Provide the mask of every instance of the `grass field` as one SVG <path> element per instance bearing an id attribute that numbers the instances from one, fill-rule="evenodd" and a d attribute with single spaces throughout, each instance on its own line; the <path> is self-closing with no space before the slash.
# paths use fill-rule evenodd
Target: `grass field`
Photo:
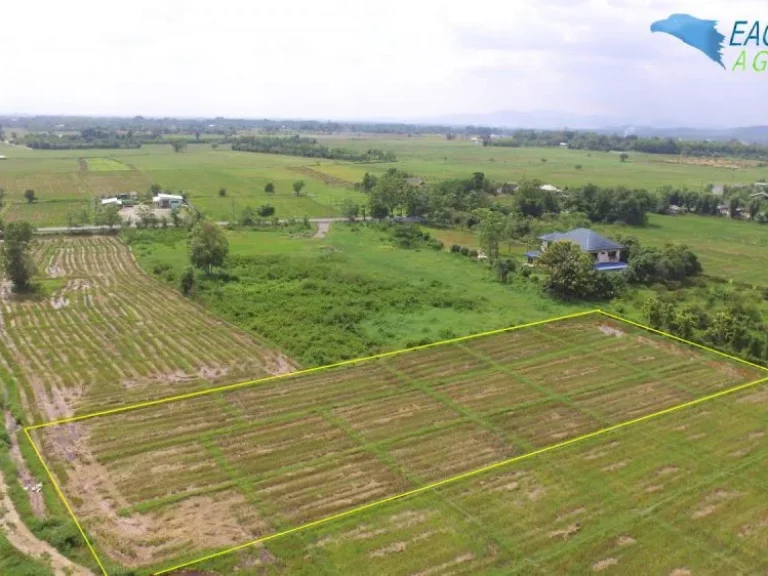
<path id="1" fill-rule="evenodd" d="M 152 183 L 174 191 L 181 190 L 190 193 L 190 201 L 215 220 L 231 220 L 234 214 L 237 219 L 245 207 L 271 203 L 280 217 L 326 217 L 340 214 L 340 205 L 346 197 L 362 200 L 361 194 L 347 187 L 349 183 L 336 181 L 316 170 L 315 159 L 235 152 L 223 147 L 215 150 L 208 145 L 190 145 L 186 153 L 175 153 L 170 145 L 149 145 L 137 150 L 90 150 L 36 151 L 0 145 L 0 149 L 9 158 L 0 164 L 0 186 L 8 191 L 8 220 L 26 218 L 41 226 L 54 226 L 66 224 L 66 214 L 80 203 L 98 197 L 133 191 L 145 192 Z M 34 189 L 39 200 L 30 206 L 24 206 L 23 192 L 29 188 Z M 298 198 L 292 191 L 292 182 L 303 179 L 307 185 Z M 275 184 L 276 192 L 270 196 L 265 193 L 264 188 L 269 181 Z M 219 188 L 227 188 L 227 196 L 223 198 L 218 195 Z"/>
<path id="2" fill-rule="evenodd" d="M 731 280 L 760 285 L 768 285 L 768 229 L 755 223 L 725 218 L 717 218 L 692 215 L 676 216 L 654 215 L 650 216 L 649 225 L 645 227 L 594 226 L 597 231 L 613 235 L 618 234 L 637 237 L 643 244 L 654 246 L 662 246 L 667 242 L 671 242 L 689 245 L 701 259 L 705 274 Z"/>
<path id="3" fill-rule="evenodd" d="M 51 206 L 43 201 L 80 201 L 100 196 L 132 191 L 143 192 L 152 184 L 190 193 L 192 201 L 216 220 L 232 219 L 233 206 L 236 217 L 244 207 L 272 203 L 281 217 L 319 217 L 339 215 L 341 203 L 346 197 L 362 201 L 363 196 L 349 188 L 367 172 L 381 173 L 394 165 L 432 181 L 468 175 L 479 170 L 495 180 L 516 181 L 525 178 L 538 178 L 558 186 L 577 186 L 590 182 L 600 185 L 623 185 L 653 190 L 662 185 L 699 189 L 710 183 L 750 183 L 768 176 L 768 168 L 754 162 L 731 159 L 706 160 L 632 153 L 628 162 L 620 162 L 617 154 L 574 150 L 484 147 L 462 140 L 448 141 L 439 136 L 385 137 L 366 136 L 357 138 L 330 138 L 329 143 L 361 150 L 374 147 L 394 151 L 399 160 L 393 164 L 362 164 L 276 155 L 234 152 L 225 145 L 214 149 L 208 144 L 191 144 L 185 153 L 175 153 L 170 145 L 146 145 L 139 149 L 39 151 L 4 145 L 0 149 L 9 158 L 0 164 L 0 186 L 9 191 L 9 201 L 16 203 L 23 201 L 22 194 L 26 188 L 35 189 L 41 202 L 35 206 L 35 222 L 52 225 L 62 224 Z M 308 184 L 300 197 L 293 196 L 291 183 L 299 178 Z M 269 197 L 263 190 L 268 181 L 276 184 L 277 192 Z M 217 193 L 222 186 L 228 190 L 227 198 L 220 198 Z"/>
<path id="4" fill-rule="evenodd" d="M 126 171 L 132 169 L 124 163 L 108 158 L 89 158 L 85 165 L 87 170 L 92 172 L 107 171 Z"/>
<path id="5" fill-rule="evenodd" d="M 475 171 L 484 172 L 486 176 L 496 180 L 518 181 L 524 178 L 537 178 L 560 187 L 582 185 L 590 182 L 599 185 L 624 185 L 631 188 L 644 188 L 652 190 L 664 185 L 679 187 L 685 186 L 698 190 L 710 183 L 751 183 L 768 176 L 768 167 L 757 162 L 734 159 L 703 159 L 649 154 L 631 153 L 628 162 L 620 162 L 619 153 L 547 148 L 511 148 L 478 146 L 466 140 L 448 141 L 439 136 L 427 136 L 372 138 L 365 136 L 356 138 L 334 137 L 326 140 L 328 144 L 362 150 L 374 147 L 397 154 L 399 167 L 429 180 L 438 180 L 454 177 L 465 177 Z M 367 165 L 339 164 L 320 167 L 322 171 L 346 180 L 359 181 L 365 172 L 382 173 L 389 165 Z"/>
<path id="6" fill-rule="evenodd" d="M 197 298 L 211 311 L 280 345 L 289 355 L 308 367 L 414 345 L 557 316 L 588 308 L 588 303 L 561 303 L 542 295 L 539 283 L 519 278 L 504 286 L 496 281 L 494 274 L 475 259 L 430 249 L 406 250 L 394 247 L 387 234 L 372 227 L 334 223 L 326 237 L 321 239 L 263 230 L 227 231 L 233 254 L 244 258 L 228 264 L 226 272 L 238 280 L 223 282 L 201 278 Z M 156 267 L 171 267 L 177 279 L 188 264 L 185 235 L 172 231 L 146 233 L 147 241 L 135 244 L 135 255 L 144 270 L 151 273 Z"/>
<path id="7" fill-rule="evenodd" d="M 323 371 L 285 377 L 238 389 L 34 431 L 84 526 L 108 563 L 136 567 L 139 573 L 281 531 L 668 408 L 766 376 L 765 372 L 686 347 L 597 314 L 395 355 Z M 759 469 L 766 467 L 756 406 L 768 407 L 764 389 L 755 389 L 725 407 L 745 416 L 738 424 L 704 418 L 713 412 L 699 410 L 647 424 L 662 430 L 654 441 L 666 447 L 660 452 L 629 428 L 616 436 L 542 457 L 542 466 L 522 471 L 515 465 L 381 509 L 370 509 L 364 517 L 348 518 L 341 526 L 318 529 L 324 536 L 293 536 L 310 548 L 302 557 L 312 565 L 296 572 L 297 550 L 283 558 L 280 547 L 256 554 L 274 573 L 345 573 L 365 557 L 365 574 L 409 574 L 447 571 L 495 573 L 515 567 L 518 573 L 562 573 L 567 566 L 610 567 L 624 561 L 621 572 L 638 574 L 652 562 L 660 568 L 671 560 L 687 570 L 706 547 L 702 536 L 728 535 L 728 529 L 751 527 L 739 541 L 734 533 L 727 550 L 709 567 L 739 567 L 750 573 L 766 564 L 758 545 L 765 536 L 765 499 Z M 722 469 L 695 454 L 699 449 L 730 460 Z M 242 574 L 261 574 L 251 561 L 238 567 Z M 727 475 L 727 484 L 719 484 L 725 470 L 745 470 L 745 475 Z M 691 537 L 684 526 L 693 520 L 699 528 Z M 410 545 L 424 553 L 399 554 Z M 598 546 L 584 539 L 604 535 Z"/>

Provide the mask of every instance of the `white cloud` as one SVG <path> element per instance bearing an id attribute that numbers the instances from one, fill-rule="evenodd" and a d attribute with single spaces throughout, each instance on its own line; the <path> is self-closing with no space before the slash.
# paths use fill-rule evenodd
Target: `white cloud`
<path id="1" fill-rule="evenodd" d="M 648 118 L 679 118 L 681 123 L 759 123 L 767 74 L 726 72 L 674 38 L 649 32 L 650 23 L 679 11 L 722 20 L 721 32 L 736 18 L 768 20 L 768 6 L 762 1 L 640 0 L 540 0 L 533 2 L 490 0 L 392 0 L 385 2 L 286 0 L 281 2 L 137 0 L 108 2 L 89 0 L 30 0 L 3 5 L 3 44 L 6 48 L 0 79 L 0 111 L 36 113 L 263 116 L 339 118 L 422 117 L 463 112 L 482 113 L 501 109 L 548 110 Z"/>

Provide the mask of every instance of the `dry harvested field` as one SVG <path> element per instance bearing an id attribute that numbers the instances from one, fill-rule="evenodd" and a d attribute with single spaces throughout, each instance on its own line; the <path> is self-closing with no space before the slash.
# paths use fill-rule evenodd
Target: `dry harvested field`
<path id="1" fill-rule="evenodd" d="M 34 430 L 33 435 L 95 547 L 108 567 L 125 566 L 143 574 L 321 519 L 764 377 L 766 372 L 678 344 L 598 314 L 594 314 L 308 373 L 286 376 L 245 387 Z M 717 524 L 698 523 L 718 532 L 726 526 L 716 513 L 744 504 L 730 521 L 743 525 L 750 536 L 728 540 L 737 553 L 720 559 L 749 569 L 761 565 L 754 546 L 768 539 L 768 503 L 753 509 L 740 499 L 768 486 L 750 466 L 767 467 L 761 427 L 765 428 L 768 394 L 756 388 L 725 404 L 714 400 L 709 410 L 690 409 L 510 465 L 273 541 L 212 562 L 213 573 L 272 574 L 379 574 L 562 573 L 584 561 L 587 571 L 624 570 L 632 553 L 639 568 L 668 551 L 676 564 L 663 574 L 689 569 L 679 554 L 686 552 L 691 563 L 714 551 L 709 541 L 677 535 L 678 524 L 715 516 Z M 722 489 L 717 483 L 723 472 L 742 469 L 755 474 Z M 667 505 L 661 515 L 653 513 L 661 500 Z M 715 409 L 728 416 L 708 421 Z M 734 425 L 731 414 L 745 415 Z"/>
<path id="2" fill-rule="evenodd" d="M 117 239 L 109 237 L 48 238 L 37 242 L 34 255 L 39 269 L 47 278 L 44 282 L 48 295 L 27 299 L 12 296 L 4 285 L 1 297 L 0 368 L 17 382 L 23 405 L 30 423 L 39 422 L 235 381 L 286 371 L 291 366 L 280 355 L 269 350 L 265 344 L 208 314 L 175 291 L 155 281 L 140 270 L 127 247 Z"/>

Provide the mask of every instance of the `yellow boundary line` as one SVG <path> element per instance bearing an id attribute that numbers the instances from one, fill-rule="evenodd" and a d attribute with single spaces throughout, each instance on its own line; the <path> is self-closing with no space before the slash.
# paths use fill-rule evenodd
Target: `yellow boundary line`
<path id="1" fill-rule="evenodd" d="M 378 359 L 482 337 L 536 326 L 569 319 L 600 313 L 598 309 L 576 313 L 540 321 L 485 332 L 403 349 L 377 354 L 372 356 L 353 359 L 331 364 L 257 379 L 243 382 L 206 389 L 195 392 L 173 396 L 79 416 L 48 422 L 27 427 L 28 431 L 61 424 L 70 423 L 92 418 L 125 412 L 156 405 L 194 398 L 218 392 L 224 392 L 286 378 L 299 376 L 334 368 L 362 363 Z"/>
<path id="2" fill-rule="evenodd" d="M 32 446 L 38 458 L 42 464 L 57 493 L 73 520 L 84 540 L 91 553 L 105 576 L 109 576 L 104 566 L 73 511 L 46 463 L 36 445 L 32 439 L 27 428 L 24 428 L 25 435 Z"/>
<path id="3" fill-rule="evenodd" d="M 679 337 L 674 335 L 633 321 L 611 313 L 598 308 L 597 312 L 602 315 L 640 328 L 650 332 L 655 333 L 680 342 L 706 351 L 750 366 L 764 371 L 768 371 L 767 367 L 759 365 L 738 357 L 720 351 Z"/>
<path id="4" fill-rule="evenodd" d="M 617 424 L 508 459 L 435 482 L 282 531 L 269 535 L 155 572 L 153 576 L 160 576 L 192 565 L 223 556 L 242 549 L 325 524 L 392 502 L 406 498 L 469 478 L 583 441 L 741 391 L 768 382 L 767 377 L 701 397 L 669 408 Z M 684 339 L 601 310 L 596 309 L 588 311 L 521 325 L 380 354 L 372 356 L 265 378 L 167 398 L 57 421 L 50 422 L 24 428 L 25 434 L 42 464 L 56 491 L 76 525 L 89 549 L 105 576 L 109 576 L 104 566 L 29 433 L 35 429 L 92 418 L 195 397 L 220 391 L 230 390 L 287 377 L 314 372 L 336 367 L 355 364 L 370 360 L 471 339 L 598 313 L 605 316 L 678 341 L 764 371 L 768 369 L 748 361 Z"/>

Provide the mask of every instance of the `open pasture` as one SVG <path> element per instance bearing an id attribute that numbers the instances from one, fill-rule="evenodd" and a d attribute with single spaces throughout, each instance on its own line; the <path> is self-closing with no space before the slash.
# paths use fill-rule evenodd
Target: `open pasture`
<path id="1" fill-rule="evenodd" d="M 264 343 L 210 315 L 173 290 L 155 281 L 140 270 L 127 246 L 113 237 L 57 238 L 37 241 L 34 252 L 44 293 L 24 298 L 3 292 L 1 300 L 3 329 L 0 333 L 0 368 L 16 382 L 22 404 L 29 416 L 28 422 L 44 421 L 77 413 L 202 387 L 280 372 L 292 367 L 280 354 L 268 350 Z"/>
<path id="2" fill-rule="evenodd" d="M 280 217 L 322 217 L 340 215 L 340 205 L 345 198 L 364 201 L 363 195 L 351 189 L 353 183 L 361 180 L 365 172 L 380 174 L 394 166 L 433 181 L 466 176 L 478 171 L 498 181 L 518 181 L 524 178 L 537 178 L 561 187 L 583 185 L 590 182 L 599 185 L 622 185 L 653 190 L 663 185 L 700 189 L 708 184 L 751 183 L 768 176 L 768 168 L 755 162 L 729 159 L 707 160 L 634 153 L 623 163 L 617 153 L 546 148 L 510 148 L 478 146 L 466 140 L 447 141 L 441 136 L 391 137 L 364 135 L 359 137 L 319 138 L 331 144 L 363 151 L 372 148 L 394 151 L 398 159 L 395 163 L 361 164 L 331 160 L 233 151 L 226 145 L 190 144 L 184 153 L 175 153 L 171 145 L 154 144 L 127 150 L 36 150 L 0 145 L 0 151 L 9 158 L 0 164 L 0 186 L 6 188 L 12 201 L 20 201 L 25 188 L 34 188 L 41 200 L 79 200 L 131 191 L 144 191 L 152 184 L 189 193 L 191 201 L 217 220 L 228 220 L 240 213 L 244 207 L 272 203 Z M 34 220 L 46 226 L 62 223 L 41 203 L 33 209 L 43 213 Z M 290 184 L 299 179 L 306 181 L 306 187 L 300 196 L 294 195 Z M 278 191 L 273 195 L 266 195 L 263 188 L 267 182 L 274 182 Z M 217 196 L 220 188 L 227 188 L 227 197 Z"/>
<path id="3" fill-rule="evenodd" d="M 482 172 L 489 178 L 502 181 L 518 181 L 524 178 L 536 178 L 560 187 L 572 187 L 591 183 L 602 186 L 624 185 L 630 188 L 645 188 L 653 191 L 664 184 L 679 188 L 684 186 L 698 190 L 710 183 L 730 184 L 754 182 L 768 176 L 768 166 L 754 161 L 735 159 L 705 159 L 630 152 L 627 162 L 621 162 L 617 152 L 608 152 L 551 148 L 524 148 L 484 147 L 462 139 L 447 141 L 444 136 L 383 137 L 365 135 L 357 137 L 318 138 L 328 144 L 362 151 L 372 148 L 395 152 L 398 167 L 432 181 L 457 177 L 464 178 L 476 171 Z M 338 163 L 319 167 L 321 171 L 346 180 L 359 181 L 366 171 L 376 174 L 383 173 L 391 164 L 363 164 Z"/>
<path id="4" fill-rule="evenodd" d="M 600 430 L 763 377 L 763 371 L 685 346 L 596 313 L 521 329 L 477 337 L 332 368 L 293 375 L 110 415 L 42 428 L 32 432 L 77 515 L 105 562 L 137 569 L 140 574 L 273 534 Z M 369 553 L 378 569 L 365 573 L 412 574 L 408 566 L 431 559 L 452 546 L 474 546 L 451 560 L 462 570 L 471 565 L 476 573 L 483 540 L 495 529 L 513 531 L 484 545 L 509 560 L 510 549 L 536 548 L 554 528 L 510 520 L 520 517 L 512 504 L 505 520 L 492 514 L 509 505 L 504 496 L 523 485 L 533 507 L 527 514 L 550 512 L 549 524 L 560 522 L 553 507 L 537 509 L 536 484 L 557 476 L 545 465 L 543 472 L 515 480 L 515 468 L 497 470 L 492 476 L 427 492 L 421 499 L 389 505 L 404 511 L 367 512 L 371 522 L 386 524 L 371 534 L 372 541 L 392 540 Z M 366 539 L 343 534 L 318 541 L 304 557 L 341 569 L 331 552 L 343 546 L 366 547 Z M 427 556 L 409 554 L 397 570 L 386 569 L 410 535 L 427 546 L 433 536 L 442 543 Z M 571 491 L 589 487 L 588 481 L 569 474 L 561 493 L 549 488 L 562 506 Z M 627 452 L 624 464 L 611 461 L 589 470 L 590 475 L 622 470 L 635 453 Z M 470 532 L 451 535 L 432 522 L 443 513 L 451 517 L 444 526 L 451 530 L 463 523 Z M 489 514 L 488 528 L 470 528 L 475 514 Z M 314 536 L 290 535 L 294 545 Z M 566 537 L 580 532 L 565 523 Z M 477 510 L 471 500 L 487 498 Z M 274 555 L 256 554 L 262 563 Z M 342 525 L 361 521 L 348 516 Z M 425 525 L 431 534 L 416 534 Z M 443 502 L 443 490 L 454 494 Z M 279 564 L 287 567 L 291 552 Z M 571 523 L 581 523 L 577 511 Z M 598 482 L 591 489 L 605 490 Z"/>

